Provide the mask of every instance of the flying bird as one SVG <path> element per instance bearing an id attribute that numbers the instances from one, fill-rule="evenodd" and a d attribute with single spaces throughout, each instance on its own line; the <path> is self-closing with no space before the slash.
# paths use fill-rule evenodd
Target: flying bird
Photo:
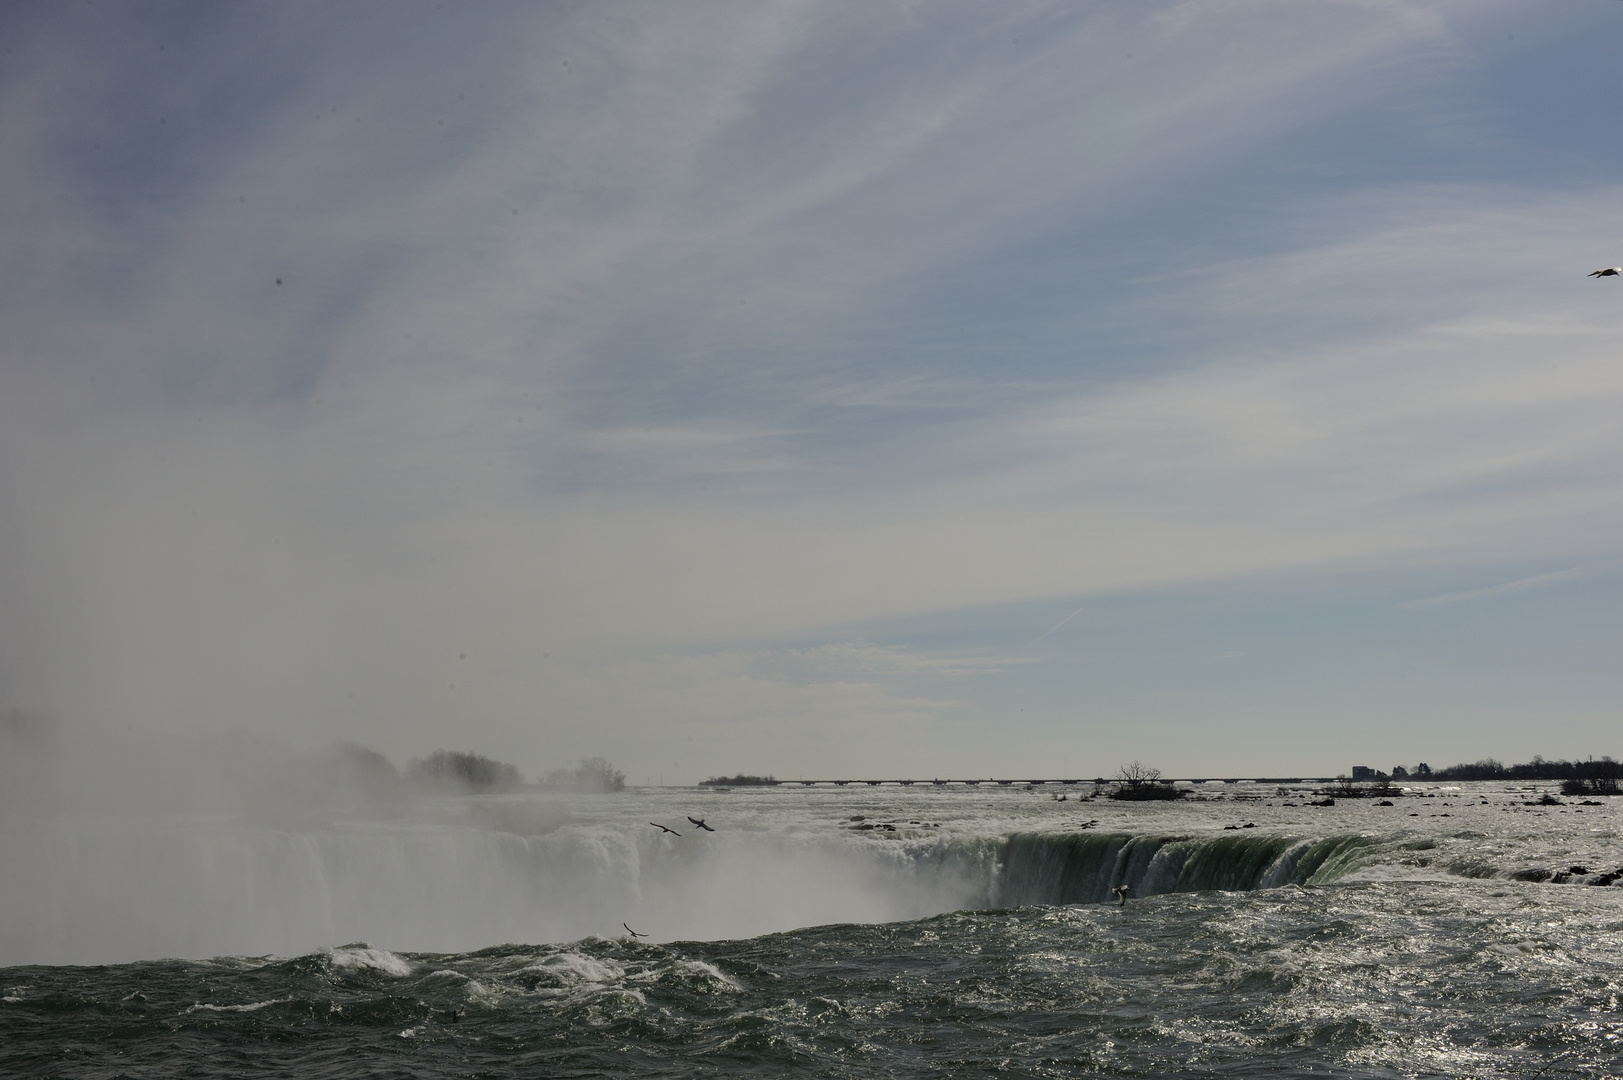
<path id="1" fill-rule="evenodd" d="M 714 832 L 715 830 L 706 824 L 703 819 L 696 819 L 688 816 L 687 820 L 702 830 L 707 831 Z"/>
<path id="2" fill-rule="evenodd" d="M 648 824 L 660 829 L 664 832 L 673 835 L 680 836 L 681 834 L 672 829 L 669 828 L 658 823 L 650 822 Z"/>
<path id="3" fill-rule="evenodd" d="M 1119 900 L 1118 906 L 1125 906 L 1128 894 L 1131 888 L 1129 885 L 1123 884 L 1117 886 L 1112 890 L 1114 894 L 1118 896 Z"/>
<path id="4" fill-rule="evenodd" d="M 1623 267 L 1614 267 L 1597 270 L 1588 275 L 1593 277 L 1616 276 L 1623 275 Z"/>
<path id="5" fill-rule="evenodd" d="M 649 934 L 639 933 L 631 929 L 627 923 L 623 922 L 622 925 L 633 938 L 641 938 L 649 936 Z"/>

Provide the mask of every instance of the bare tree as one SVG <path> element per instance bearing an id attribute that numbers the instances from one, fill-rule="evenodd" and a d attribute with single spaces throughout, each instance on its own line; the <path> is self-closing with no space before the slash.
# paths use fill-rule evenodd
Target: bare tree
<path id="1" fill-rule="evenodd" d="M 1163 778 L 1161 770 L 1144 764 L 1140 761 L 1135 760 L 1129 764 L 1120 767 L 1116 779 L 1117 786 L 1110 794 L 1111 799 L 1127 801 L 1172 801 L 1183 797 L 1189 789 L 1178 787 Z"/>
<path id="2" fill-rule="evenodd" d="M 1117 777 L 1118 781 L 1131 788 L 1135 788 L 1160 783 L 1163 773 L 1157 768 L 1145 765 L 1140 761 L 1136 759 L 1130 763 L 1119 767 Z"/>

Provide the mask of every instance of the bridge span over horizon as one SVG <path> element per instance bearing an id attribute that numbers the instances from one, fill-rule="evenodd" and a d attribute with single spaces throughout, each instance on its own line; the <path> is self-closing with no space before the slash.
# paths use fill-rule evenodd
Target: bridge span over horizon
<path id="1" fill-rule="evenodd" d="M 991 786 L 1007 787 L 1056 785 L 1070 787 L 1081 785 L 1093 785 L 1097 787 L 1115 787 L 1125 782 L 1115 778 L 1097 777 L 1093 778 L 986 778 L 982 779 L 934 778 L 927 780 L 903 779 L 823 779 L 767 780 L 750 782 L 706 781 L 695 786 L 719 788 L 747 787 L 888 786 L 964 787 Z M 1235 785 L 1246 784 L 1295 784 L 1332 782 L 1335 778 L 1294 777 L 1188 777 L 1184 778 L 1161 778 L 1160 783 L 1200 785 L 1213 784 Z"/>

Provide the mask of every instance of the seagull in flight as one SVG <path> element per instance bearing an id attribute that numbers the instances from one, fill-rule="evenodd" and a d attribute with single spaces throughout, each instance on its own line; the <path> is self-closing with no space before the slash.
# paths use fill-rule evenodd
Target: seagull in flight
<path id="1" fill-rule="evenodd" d="M 715 830 L 706 824 L 703 819 L 696 819 L 688 816 L 687 820 L 699 828 L 705 831 L 714 832 Z"/>
<path id="2" fill-rule="evenodd" d="M 1124 884 L 1117 886 L 1111 891 L 1120 898 L 1117 906 L 1125 906 L 1131 886 Z"/>
<path id="3" fill-rule="evenodd" d="M 680 837 L 681 834 L 672 829 L 655 822 L 648 822 L 650 824 L 666 833 Z"/>
<path id="4" fill-rule="evenodd" d="M 622 925 L 626 930 L 634 939 L 646 937 L 650 935 L 643 933 L 639 933 L 631 929 L 627 923 L 623 922 Z"/>
<path id="5" fill-rule="evenodd" d="M 1614 267 L 1596 270 L 1587 276 L 1595 277 L 1616 276 L 1623 275 L 1623 267 Z"/>

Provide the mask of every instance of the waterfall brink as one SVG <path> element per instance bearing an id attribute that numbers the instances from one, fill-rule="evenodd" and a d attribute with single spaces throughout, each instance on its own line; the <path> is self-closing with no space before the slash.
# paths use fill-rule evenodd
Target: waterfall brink
<path id="1" fill-rule="evenodd" d="M 102 963 L 141 958 L 300 954 L 350 941 L 371 941 L 397 950 L 459 952 L 510 942 L 564 941 L 623 935 L 622 921 L 665 940 L 743 937 L 825 923 L 897 921 L 988 905 L 998 841 L 945 843 L 933 838 L 907 842 L 833 830 L 732 832 L 676 843 L 637 823 L 576 823 L 539 835 L 426 823 L 353 823 L 306 829 L 275 829 L 230 822 L 83 819 L 42 822 L 0 833 L 0 963 Z"/>
<path id="2" fill-rule="evenodd" d="M 1304 838 L 1268 831 L 1217 834 L 964 832 L 948 836 L 925 826 L 861 830 L 805 819 L 801 809 L 721 832 L 668 837 L 620 802 L 581 805 L 598 813 L 571 818 L 550 803 L 522 799 L 469 799 L 418 807 L 418 818 L 273 826 L 244 818 L 80 816 L 0 823 L 0 964 L 116 962 L 139 958 L 302 954 L 359 940 L 400 951 L 461 952 L 512 942 L 536 943 L 623 936 L 625 922 L 659 941 L 738 938 L 814 925 L 903 921 L 961 909 L 1109 902 L 1113 886 L 1128 884 L 1136 896 L 1209 890 L 1239 891 L 1332 881 L 1381 857 L 1379 840 L 1362 835 Z"/>
<path id="3" fill-rule="evenodd" d="M 1134 896 L 1211 890 L 1238 891 L 1331 881 L 1356 868 L 1375 842 L 1359 834 L 1311 840 L 1275 834 L 1199 837 L 1091 832 L 1060 835 L 1023 833 L 1009 837 L 1003 847 L 992 899 L 997 905 L 1101 903 L 1113 900 L 1112 890 L 1119 885 L 1130 885 Z"/>

